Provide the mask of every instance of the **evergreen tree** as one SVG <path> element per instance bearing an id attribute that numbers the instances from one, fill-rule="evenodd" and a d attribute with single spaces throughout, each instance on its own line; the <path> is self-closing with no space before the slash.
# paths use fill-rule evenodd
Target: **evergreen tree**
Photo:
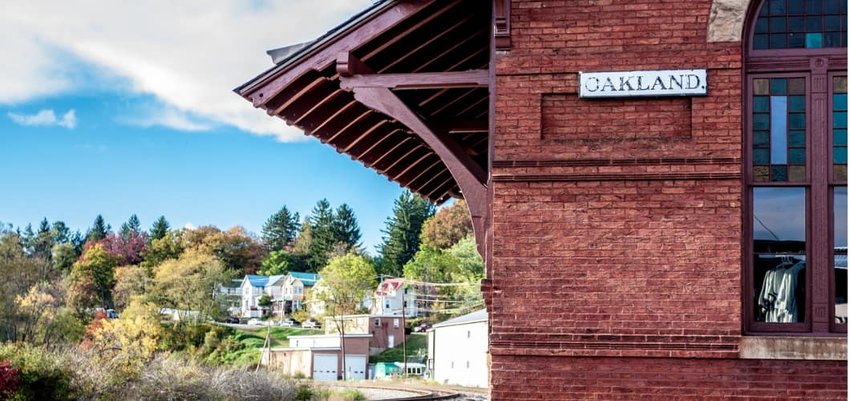
<path id="1" fill-rule="evenodd" d="M 31 249 L 32 255 L 43 260 L 48 261 L 51 259 L 51 249 L 53 245 L 53 234 L 51 225 L 45 217 L 40 223 L 38 231 L 34 238 L 32 238 L 29 246 Z"/>
<path id="2" fill-rule="evenodd" d="M 136 236 L 142 232 L 140 222 L 136 214 L 130 216 L 127 222 L 122 224 L 119 231 L 119 234 L 122 239 L 126 240 L 134 236 Z"/>
<path id="3" fill-rule="evenodd" d="M 403 266 L 418 252 L 420 241 L 420 232 L 424 222 L 434 214 L 436 208 L 425 199 L 414 195 L 408 191 L 404 191 L 395 202 L 393 210 L 393 216 L 387 219 L 387 225 L 384 231 L 385 236 L 379 248 L 380 261 L 378 268 L 380 274 L 396 276 L 401 276 L 403 272 Z"/>
<path id="4" fill-rule="evenodd" d="M 300 217 L 298 213 L 292 214 L 285 205 L 279 211 L 270 216 L 263 226 L 262 231 L 262 237 L 263 241 L 270 251 L 280 251 L 291 245 L 295 240 L 296 236 L 299 231 L 299 223 Z"/>
<path id="5" fill-rule="evenodd" d="M 343 204 L 336 209 L 334 216 L 333 227 L 335 242 L 343 244 L 346 248 L 354 250 L 360 247 L 361 232 L 354 212 L 347 204 Z"/>
<path id="6" fill-rule="evenodd" d="M 57 221 L 53 223 L 52 229 L 53 243 L 59 244 L 71 242 L 72 238 L 71 232 L 69 227 L 62 221 Z"/>
<path id="7" fill-rule="evenodd" d="M 99 241 L 105 238 L 107 234 L 111 229 L 111 226 L 107 225 L 101 214 L 96 216 L 92 228 L 90 228 L 86 235 L 86 242 L 94 242 Z"/>
<path id="8" fill-rule="evenodd" d="M 329 258 L 330 251 L 332 250 L 336 241 L 334 233 L 334 218 L 333 211 L 330 204 L 327 199 L 323 199 L 318 202 L 311 212 L 310 222 L 312 237 L 308 251 L 307 259 L 308 265 L 312 271 L 317 271 L 325 266 Z"/>
<path id="9" fill-rule="evenodd" d="M 164 216 L 160 216 L 154 223 L 150 230 L 150 235 L 149 240 L 151 241 L 163 238 L 168 232 L 170 226 Z"/>

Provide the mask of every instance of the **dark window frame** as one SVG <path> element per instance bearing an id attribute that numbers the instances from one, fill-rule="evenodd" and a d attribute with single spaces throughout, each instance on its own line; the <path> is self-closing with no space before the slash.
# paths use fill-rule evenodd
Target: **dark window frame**
<path id="1" fill-rule="evenodd" d="M 832 164 L 832 77 L 847 75 L 847 48 L 753 49 L 753 36 L 760 9 L 768 1 L 764 0 L 755 4 L 748 14 L 742 49 L 744 55 L 742 108 L 744 177 L 742 188 L 744 202 L 742 270 L 743 280 L 743 330 L 745 334 L 846 336 L 847 324 L 835 324 L 834 312 L 835 300 L 835 270 L 830 262 L 834 260 L 833 249 L 834 187 L 847 185 L 846 181 L 834 181 Z M 806 242 L 806 255 L 807 259 L 805 321 L 798 323 L 768 323 L 755 321 L 754 305 L 753 189 L 758 187 L 801 187 L 805 189 Z M 753 78 L 792 77 L 806 78 L 806 180 L 799 182 L 753 182 L 752 127 Z M 828 81 L 823 111 L 814 109 L 813 82 L 818 78 Z M 815 304 L 827 306 L 826 317 L 815 313 Z M 816 121 L 818 113 L 826 113 L 827 117 L 820 124 Z M 825 231 L 816 227 L 829 227 Z M 826 283 L 821 279 L 826 274 Z"/>

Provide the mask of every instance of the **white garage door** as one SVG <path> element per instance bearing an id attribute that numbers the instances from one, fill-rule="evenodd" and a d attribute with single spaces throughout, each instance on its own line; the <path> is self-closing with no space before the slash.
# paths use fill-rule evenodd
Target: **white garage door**
<path id="1" fill-rule="evenodd" d="M 336 381 L 338 377 L 337 373 L 338 363 L 338 355 L 318 354 L 314 354 L 313 359 L 313 380 L 320 381 Z"/>
<path id="2" fill-rule="evenodd" d="M 362 355 L 347 355 L 345 358 L 346 372 L 346 376 L 348 380 L 362 380 L 366 378 L 366 356 Z"/>

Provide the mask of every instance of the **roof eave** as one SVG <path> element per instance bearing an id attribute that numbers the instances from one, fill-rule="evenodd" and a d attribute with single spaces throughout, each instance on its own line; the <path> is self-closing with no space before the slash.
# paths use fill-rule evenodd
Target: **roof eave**
<path id="1" fill-rule="evenodd" d="M 239 95 L 247 98 L 247 94 L 251 92 L 298 64 L 298 62 L 318 53 L 327 46 L 345 36 L 349 31 L 366 23 L 381 11 L 396 2 L 398 0 L 377 0 L 373 5 L 357 14 L 329 31 L 312 42 L 281 60 L 280 63 L 261 73 L 252 79 L 232 90 Z"/>

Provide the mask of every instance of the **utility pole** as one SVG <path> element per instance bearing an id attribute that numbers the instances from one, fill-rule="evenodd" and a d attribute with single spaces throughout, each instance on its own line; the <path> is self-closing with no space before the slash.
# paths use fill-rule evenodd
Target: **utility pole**
<path id="1" fill-rule="evenodd" d="M 401 324 L 402 332 L 402 337 L 403 359 L 403 373 L 405 377 L 407 374 L 407 366 L 406 343 L 406 311 L 405 313 L 407 289 L 405 285 L 402 290 L 402 326 Z"/>

